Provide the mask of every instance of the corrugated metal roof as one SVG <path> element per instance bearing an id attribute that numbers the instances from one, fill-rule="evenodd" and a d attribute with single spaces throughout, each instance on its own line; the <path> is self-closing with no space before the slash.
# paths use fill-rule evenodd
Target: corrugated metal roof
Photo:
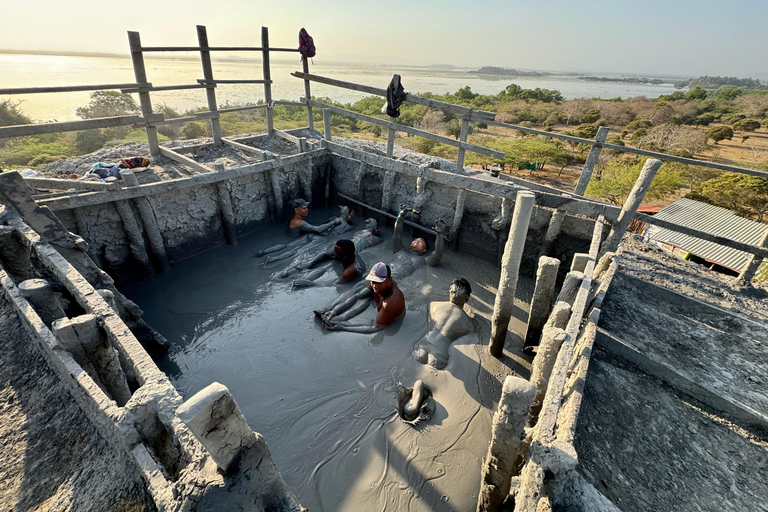
<path id="1" fill-rule="evenodd" d="M 689 199 L 683 198 L 660 210 L 654 217 L 681 225 L 755 246 L 759 244 L 768 227 L 768 225 L 740 217 L 730 210 Z M 741 271 L 750 258 L 750 254 L 687 235 L 650 225 L 646 233 L 649 239 L 679 247 L 695 255 L 736 271 Z"/>

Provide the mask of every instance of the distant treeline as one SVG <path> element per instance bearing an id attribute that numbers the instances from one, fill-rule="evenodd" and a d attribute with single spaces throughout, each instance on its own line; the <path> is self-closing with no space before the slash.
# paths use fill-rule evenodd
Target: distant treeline
<path id="1" fill-rule="evenodd" d="M 612 82 L 631 83 L 650 84 L 657 85 L 661 84 L 666 83 L 664 80 L 660 79 L 641 78 L 635 77 L 612 78 L 608 77 L 588 76 L 579 76 L 578 79 L 589 81 Z"/>
<path id="2" fill-rule="evenodd" d="M 679 89 L 687 87 L 691 88 L 698 86 L 707 89 L 716 89 L 724 85 L 751 88 L 762 88 L 764 86 L 760 80 L 751 78 L 724 77 L 718 76 L 702 76 L 697 78 L 675 82 L 675 87 Z"/>
<path id="3" fill-rule="evenodd" d="M 485 66 L 475 71 L 471 71 L 468 73 L 479 74 L 504 75 L 507 76 L 525 76 L 538 77 L 548 75 L 550 74 L 536 71 L 529 71 L 489 66 Z"/>

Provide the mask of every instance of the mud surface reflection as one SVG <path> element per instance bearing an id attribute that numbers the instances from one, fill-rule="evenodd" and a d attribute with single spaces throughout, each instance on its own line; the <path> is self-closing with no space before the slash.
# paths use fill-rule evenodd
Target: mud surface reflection
<path id="1" fill-rule="evenodd" d="M 262 258 L 255 257 L 256 251 L 287 240 L 284 226 L 270 226 L 240 240 L 238 246 L 224 246 L 174 265 L 167 273 L 122 287 L 124 292 L 145 310 L 144 319 L 170 340 L 173 347 L 158 363 L 186 399 L 215 380 L 229 387 L 252 428 L 263 435 L 283 476 L 298 494 L 303 505 L 314 511 L 362 510 L 422 510 L 461 511 L 475 508 L 482 458 L 489 442 L 492 408 L 505 375 L 514 370 L 527 376 L 524 360 L 508 357 L 490 370 L 480 365 L 490 331 L 489 322 L 499 272 L 493 265 L 448 251 L 438 268 L 422 267 L 399 283 L 408 303 L 405 319 L 374 335 L 324 331 L 312 312 L 352 286 L 346 285 L 291 290 L 291 281 L 271 278 L 291 263 L 290 259 L 262 267 Z M 451 346 L 449 365 L 441 371 L 417 362 L 412 355 L 413 346 L 427 333 L 426 311 L 431 300 L 447 301 L 450 280 L 462 275 L 473 283 L 473 295 L 465 309 L 478 323 L 477 333 L 462 337 Z M 397 417 L 397 383 L 411 387 L 418 378 L 432 391 L 436 411 L 428 421 L 411 426 Z M 362 251 L 367 264 L 391 260 L 391 230 L 383 229 L 384 244 Z M 336 212 L 328 210 L 311 213 L 310 222 L 322 221 Z M 533 284 L 523 278 L 517 294 L 525 300 Z M 513 324 L 525 322 L 523 306 L 516 308 Z M 359 319 L 372 320 L 375 312 L 371 306 Z M 362 229 L 363 219 L 355 218 L 355 229 Z"/>

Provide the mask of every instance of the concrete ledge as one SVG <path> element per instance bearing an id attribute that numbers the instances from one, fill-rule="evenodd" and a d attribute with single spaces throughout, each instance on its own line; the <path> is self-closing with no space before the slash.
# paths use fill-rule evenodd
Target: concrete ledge
<path id="1" fill-rule="evenodd" d="M 749 407 L 737 401 L 720 395 L 663 362 L 657 361 L 651 356 L 640 352 L 621 340 L 611 335 L 602 328 L 598 328 L 595 343 L 609 352 L 637 366 L 642 370 L 707 405 L 723 412 L 749 425 L 768 430 L 768 416 Z"/>

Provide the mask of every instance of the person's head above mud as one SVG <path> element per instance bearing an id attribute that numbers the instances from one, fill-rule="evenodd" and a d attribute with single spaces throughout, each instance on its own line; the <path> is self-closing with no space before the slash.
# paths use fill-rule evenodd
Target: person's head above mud
<path id="1" fill-rule="evenodd" d="M 340 278 L 345 281 L 358 277 L 365 271 L 365 263 L 357 258 L 355 246 L 352 240 L 342 239 L 337 241 L 333 249 L 333 257 L 342 264 L 343 270 Z"/>
<path id="2" fill-rule="evenodd" d="M 320 234 L 330 229 L 334 226 L 342 222 L 341 218 L 335 218 L 324 224 L 317 226 L 312 225 L 303 220 L 308 216 L 310 203 L 301 198 L 296 198 L 291 201 L 291 206 L 293 209 L 293 216 L 289 222 L 288 231 L 288 237 L 297 238 L 304 233 L 313 233 Z"/>
<path id="3" fill-rule="evenodd" d="M 464 277 L 453 280 L 449 289 L 449 301 L 461 309 L 464 306 L 468 300 L 472 292 L 470 283 Z"/>
<path id="4" fill-rule="evenodd" d="M 374 234 L 378 233 L 380 228 L 377 220 L 373 218 L 368 218 L 365 222 L 365 229 L 370 232 Z"/>
<path id="5" fill-rule="evenodd" d="M 410 252 L 414 252 L 423 255 L 427 250 L 427 245 L 426 241 L 422 238 L 416 238 L 411 242 L 410 247 Z"/>

